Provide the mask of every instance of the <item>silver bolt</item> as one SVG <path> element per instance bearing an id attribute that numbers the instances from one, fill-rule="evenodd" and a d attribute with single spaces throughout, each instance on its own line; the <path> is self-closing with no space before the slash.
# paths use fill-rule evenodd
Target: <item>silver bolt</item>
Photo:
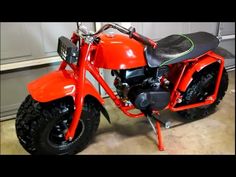
<path id="1" fill-rule="evenodd" d="M 182 101 L 182 99 L 178 98 L 177 101 L 177 103 L 181 103 Z"/>
<path id="2" fill-rule="evenodd" d="M 206 99 L 207 100 L 213 100 L 213 98 L 211 96 Z"/>
<path id="3" fill-rule="evenodd" d="M 170 81 L 166 79 L 164 79 L 164 83 L 167 85 L 171 84 L 170 83 Z"/>
<path id="4" fill-rule="evenodd" d="M 169 121 L 165 123 L 165 127 L 166 129 L 170 128 L 171 124 L 171 122 Z"/>

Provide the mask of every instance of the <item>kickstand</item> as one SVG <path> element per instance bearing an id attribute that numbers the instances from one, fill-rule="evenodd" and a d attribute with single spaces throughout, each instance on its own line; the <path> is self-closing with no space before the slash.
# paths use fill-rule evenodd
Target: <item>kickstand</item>
<path id="1" fill-rule="evenodd" d="M 162 135 L 161 131 L 160 122 L 158 121 L 156 121 L 156 125 L 157 135 L 158 147 L 160 151 L 164 151 L 164 145 L 162 139 Z"/>
<path id="2" fill-rule="evenodd" d="M 161 130 L 160 123 L 157 119 L 156 122 L 156 126 L 154 126 L 149 116 L 147 116 L 147 118 L 153 130 L 154 131 L 157 138 L 156 141 L 157 139 L 157 146 L 160 151 L 164 151 L 164 143 L 163 145 Z"/>

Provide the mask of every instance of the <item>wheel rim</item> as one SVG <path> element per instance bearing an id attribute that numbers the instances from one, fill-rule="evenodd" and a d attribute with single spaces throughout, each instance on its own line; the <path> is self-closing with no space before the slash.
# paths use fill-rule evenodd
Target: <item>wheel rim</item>
<path id="1" fill-rule="evenodd" d="M 210 95 L 213 93 L 215 86 L 215 80 L 214 75 L 210 74 L 209 75 L 208 74 L 200 84 L 199 82 L 199 85 L 197 89 L 194 94 L 193 98 L 188 100 L 187 102 L 188 104 L 193 103 L 197 103 L 203 101 Z"/>
<path id="2" fill-rule="evenodd" d="M 71 141 L 69 140 L 65 140 L 65 134 L 67 131 L 70 125 L 72 119 L 70 115 L 70 119 L 66 118 L 57 122 L 56 125 L 53 126 L 49 134 L 48 139 L 50 144 L 54 146 L 67 146 L 74 143 L 76 141 L 80 138 L 84 131 L 84 127 L 85 128 L 83 120 L 80 120 L 80 121 L 77 127 L 74 137 Z"/>
<path id="3" fill-rule="evenodd" d="M 200 89 L 200 90 L 197 94 L 198 99 L 199 97 L 198 101 L 202 101 L 206 99 L 209 95 L 213 94 L 213 93 L 215 86 L 215 80 L 214 75 L 210 75 L 209 73 L 205 79 L 205 80 L 202 85 L 203 89 Z"/>

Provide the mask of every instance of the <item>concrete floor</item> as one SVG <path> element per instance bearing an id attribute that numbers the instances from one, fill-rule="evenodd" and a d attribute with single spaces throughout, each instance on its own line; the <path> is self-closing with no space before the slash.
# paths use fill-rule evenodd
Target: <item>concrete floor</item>
<path id="1" fill-rule="evenodd" d="M 230 81 L 227 93 L 218 108 L 217 112 L 204 119 L 169 129 L 162 128 L 163 140 L 164 138 L 165 151 L 161 152 L 157 149 L 155 138 L 156 138 L 150 126 L 145 118 L 137 119 L 131 119 L 125 115 L 114 106 L 110 99 L 106 99 L 106 106 L 110 114 L 112 125 L 108 124 L 102 116 L 99 128 L 95 137 L 87 148 L 79 154 L 235 154 L 235 71 L 231 71 L 229 74 Z M 0 122 L 1 134 L 1 143 L 0 154 L 28 154 L 21 146 L 18 141 L 15 132 L 15 120 L 10 120 L 8 121 Z M 171 118 L 173 124 L 181 123 L 181 119 L 178 114 L 167 111 L 163 111 L 160 116 Z"/>

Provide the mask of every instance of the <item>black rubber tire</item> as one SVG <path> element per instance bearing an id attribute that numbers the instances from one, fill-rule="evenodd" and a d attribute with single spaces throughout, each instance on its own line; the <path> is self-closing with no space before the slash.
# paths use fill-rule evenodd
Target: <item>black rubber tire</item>
<path id="1" fill-rule="evenodd" d="M 45 154 L 66 155 L 70 155 L 75 154 L 85 149 L 89 143 L 96 131 L 99 125 L 100 119 L 100 111 L 96 107 L 94 103 L 91 99 L 85 99 L 83 109 L 80 120 L 81 129 L 81 133 L 76 137 L 71 141 L 67 143 L 62 145 L 53 143 L 49 138 L 54 127 L 57 122 L 71 118 L 74 110 L 73 101 L 71 97 L 67 97 L 54 101 L 47 103 L 40 103 L 36 101 L 29 95 L 26 98 L 20 107 L 17 114 L 15 126 L 16 128 L 16 133 L 21 145 L 23 146 L 25 150 L 31 154 Z"/>
<path id="2" fill-rule="evenodd" d="M 224 96 L 227 90 L 228 86 L 228 74 L 224 67 L 217 98 L 215 102 L 209 105 L 204 106 L 195 108 L 187 109 L 188 110 L 178 111 L 177 113 L 187 120 L 195 120 L 203 118 L 215 112 L 216 108 L 216 106 L 220 103 Z M 187 89 L 183 96 L 183 101 L 180 105 L 185 105 L 193 103 L 192 101 L 195 96 L 196 98 L 196 95 L 201 86 L 202 82 L 206 79 L 209 74 L 214 77 L 214 81 L 212 81 L 212 93 L 214 89 L 214 85 L 216 81 L 217 74 L 219 66 L 217 62 L 205 68 L 194 76 L 194 78 L 192 82 Z M 197 100 L 198 103 L 201 100 Z"/>

